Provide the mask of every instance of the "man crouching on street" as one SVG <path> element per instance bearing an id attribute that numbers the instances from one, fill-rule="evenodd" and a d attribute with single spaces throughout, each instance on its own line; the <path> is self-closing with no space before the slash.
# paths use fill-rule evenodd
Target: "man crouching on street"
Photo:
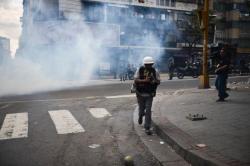
<path id="1" fill-rule="evenodd" d="M 134 77 L 134 82 L 136 86 L 136 94 L 139 107 L 139 116 L 138 123 L 142 125 L 143 120 L 143 116 L 145 116 L 145 121 L 144 126 L 146 134 L 150 135 L 153 133 L 150 131 L 151 123 L 151 110 L 153 99 L 153 98 L 156 94 L 156 91 L 157 87 L 160 83 L 160 76 L 158 71 L 153 67 L 154 61 L 155 60 L 151 57 L 144 57 L 143 62 L 144 66 L 142 66 L 138 69 L 137 70 Z"/>

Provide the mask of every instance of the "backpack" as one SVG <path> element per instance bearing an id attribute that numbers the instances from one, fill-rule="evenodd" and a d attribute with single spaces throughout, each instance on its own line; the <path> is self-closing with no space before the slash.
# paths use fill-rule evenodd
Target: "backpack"
<path id="1" fill-rule="evenodd" d="M 156 94 L 156 92 L 158 85 L 157 83 L 149 84 L 138 84 L 137 82 L 136 87 L 136 92 L 141 93 L 146 93 L 150 94 L 154 97 Z M 142 65 L 139 69 L 139 78 L 141 79 L 145 79 L 146 74 L 151 77 L 150 78 L 150 79 L 155 80 L 156 80 L 156 70 L 153 68 L 147 69 L 143 66 Z M 146 73 L 145 72 L 146 69 L 148 73 Z"/>

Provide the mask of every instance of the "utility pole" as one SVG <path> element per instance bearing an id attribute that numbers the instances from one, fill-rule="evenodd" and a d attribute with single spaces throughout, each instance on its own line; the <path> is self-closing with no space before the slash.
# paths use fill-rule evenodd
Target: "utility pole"
<path id="1" fill-rule="evenodd" d="M 209 0 L 205 0 L 204 4 L 204 8 L 202 12 L 202 22 L 204 27 L 203 34 L 204 38 L 203 45 L 203 66 L 202 75 L 199 77 L 200 81 L 199 88 L 203 89 L 210 88 L 209 84 L 208 67 L 208 27 L 209 9 Z"/>

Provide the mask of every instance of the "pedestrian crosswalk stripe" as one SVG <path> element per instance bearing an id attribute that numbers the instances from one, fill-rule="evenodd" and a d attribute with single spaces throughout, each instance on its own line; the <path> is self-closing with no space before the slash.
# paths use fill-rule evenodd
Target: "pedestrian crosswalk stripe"
<path id="1" fill-rule="evenodd" d="M 104 108 L 90 108 L 89 111 L 92 115 L 93 117 L 98 118 L 102 118 L 108 116 L 113 116 Z"/>
<path id="2" fill-rule="evenodd" d="M 4 120 L 2 127 L 0 131 L 0 140 L 2 140 L 18 138 L 28 137 L 28 113 L 26 112 L 22 113 L 19 113 L 7 114 Z"/>
<path id="3" fill-rule="evenodd" d="M 124 98 L 135 97 L 135 94 L 132 94 L 128 95 L 123 95 L 111 96 L 107 96 L 104 98 L 111 99 L 120 98 Z"/>
<path id="4" fill-rule="evenodd" d="M 50 110 L 49 113 L 53 121 L 56 128 L 58 134 L 63 134 L 74 133 L 85 132 L 84 128 L 79 124 L 79 123 L 68 110 Z"/>

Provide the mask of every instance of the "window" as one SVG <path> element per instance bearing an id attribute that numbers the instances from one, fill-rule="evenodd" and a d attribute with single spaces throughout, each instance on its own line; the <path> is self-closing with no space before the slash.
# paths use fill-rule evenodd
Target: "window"
<path id="1" fill-rule="evenodd" d="M 176 5 L 176 0 L 171 0 L 171 7 L 175 7 Z"/>
<path id="2" fill-rule="evenodd" d="M 159 6 L 160 5 L 159 1 L 161 0 L 156 0 L 156 5 Z"/>
<path id="3" fill-rule="evenodd" d="M 165 6 L 165 0 L 160 0 L 160 6 Z"/>
<path id="4" fill-rule="evenodd" d="M 155 14 L 153 13 L 147 13 L 147 15 L 146 13 L 144 17 L 147 19 L 155 19 Z"/>
<path id="5" fill-rule="evenodd" d="M 156 5 L 159 6 L 170 6 L 170 4 L 173 6 L 175 6 L 175 0 L 156 0 Z"/>
<path id="6" fill-rule="evenodd" d="M 166 15 L 165 14 L 161 14 L 161 20 L 166 20 Z"/>
<path id="7" fill-rule="evenodd" d="M 170 1 L 172 0 L 166 0 L 166 6 L 170 6 Z"/>

